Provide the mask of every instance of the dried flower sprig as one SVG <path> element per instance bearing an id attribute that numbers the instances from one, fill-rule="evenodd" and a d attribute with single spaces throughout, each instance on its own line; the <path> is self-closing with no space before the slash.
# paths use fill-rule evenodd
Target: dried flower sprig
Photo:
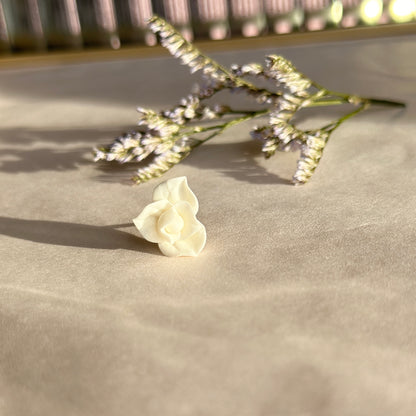
<path id="1" fill-rule="evenodd" d="M 254 128 L 251 132 L 252 137 L 262 142 L 262 150 L 267 159 L 277 151 L 287 151 L 300 149 L 300 157 L 293 179 L 294 184 L 304 184 L 309 180 L 320 162 L 324 149 L 333 131 L 345 121 L 373 105 L 383 105 L 395 107 L 405 107 L 404 103 L 350 95 L 329 90 L 308 78 L 296 69 L 294 65 L 282 56 L 272 55 L 266 56 L 264 67 L 256 62 L 243 65 L 232 65 L 231 69 L 227 69 L 201 52 L 164 20 L 157 16 L 153 16 L 148 23 L 150 30 L 158 36 L 161 43 L 175 57 L 190 68 L 191 73 L 201 71 L 203 80 L 192 93 L 181 100 L 179 104 L 171 109 L 157 112 L 150 109 L 138 108 L 140 130 L 118 137 L 112 144 L 94 149 L 96 161 L 115 161 L 120 163 L 150 161 L 145 167 L 139 169 L 133 179 L 137 184 L 160 176 L 189 155 L 192 150 L 236 124 L 252 119 L 268 115 L 268 124 Z M 306 107 L 326 106 L 350 104 L 356 108 L 332 123 L 315 130 L 300 130 L 292 121 L 297 112 Z M 253 111 L 239 111 L 223 105 L 208 105 L 205 101 L 224 89 L 233 92 L 243 92 L 254 98 L 256 102 L 269 108 Z M 274 87 L 269 89 L 258 86 L 246 78 L 267 80 Z M 219 124 L 212 124 L 212 120 L 227 119 Z M 197 124 L 211 120 L 211 124 Z"/>

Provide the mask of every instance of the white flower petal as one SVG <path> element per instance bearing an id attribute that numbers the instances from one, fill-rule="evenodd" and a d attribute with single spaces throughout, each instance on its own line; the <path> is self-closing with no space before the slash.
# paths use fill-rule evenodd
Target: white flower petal
<path id="1" fill-rule="evenodd" d="M 176 249 L 177 249 L 181 256 L 197 256 L 201 252 L 204 247 L 206 243 L 206 230 L 203 224 L 196 220 L 197 225 L 198 226 L 194 228 L 194 232 L 185 239 L 181 239 L 177 241 L 174 245 Z"/>
<path id="2" fill-rule="evenodd" d="M 184 221 L 184 225 L 181 231 L 181 239 L 186 239 L 198 230 L 201 223 L 197 220 L 194 212 L 192 208 L 189 203 L 184 201 L 180 201 L 174 205 L 176 210 L 183 220 Z"/>
<path id="3" fill-rule="evenodd" d="M 199 208 L 198 201 L 195 195 L 191 190 L 188 185 L 186 177 L 179 177 L 177 178 L 170 179 L 162 183 L 156 187 L 153 193 L 153 201 L 166 200 L 173 204 L 175 204 L 180 201 L 185 201 L 189 203 L 195 215 L 197 213 Z"/>
<path id="4" fill-rule="evenodd" d="M 176 241 L 181 237 L 181 232 L 184 226 L 184 220 L 173 205 L 170 209 L 168 209 L 161 214 L 157 222 L 157 228 L 162 238 L 172 244 Z M 188 203 L 185 204 L 189 205 Z"/>
<path id="5" fill-rule="evenodd" d="M 159 248 L 164 255 L 170 257 L 177 257 L 181 255 L 181 254 L 177 248 L 172 244 L 171 244 L 168 242 L 161 242 L 163 243 L 159 243 Z"/>
<path id="6" fill-rule="evenodd" d="M 142 212 L 133 221 L 136 227 L 139 231 L 143 238 L 151 242 L 156 243 L 163 241 L 158 230 L 157 225 L 158 220 L 162 213 L 168 209 L 173 205 L 166 200 L 159 200 L 161 201 L 154 202 L 146 206 Z"/>
<path id="7" fill-rule="evenodd" d="M 195 256 L 199 254 L 204 247 L 206 242 L 206 231 L 204 225 L 198 221 L 189 203 L 182 201 L 174 205 L 175 209 L 183 219 L 184 225 L 182 229 L 180 238 L 173 244 L 178 250 L 181 256 Z"/>

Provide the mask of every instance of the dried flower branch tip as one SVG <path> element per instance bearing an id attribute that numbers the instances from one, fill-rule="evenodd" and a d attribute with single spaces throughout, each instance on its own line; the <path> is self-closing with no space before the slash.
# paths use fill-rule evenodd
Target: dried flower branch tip
<path id="1" fill-rule="evenodd" d="M 279 151 L 291 151 L 300 149 L 300 157 L 293 179 L 295 185 L 307 183 L 315 171 L 322 157 L 323 151 L 332 133 L 346 120 L 365 110 L 372 105 L 383 105 L 393 107 L 405 107 L 403 103 L 387 100 L 361 97 L 329 90 L 308 78 L 296 69 L 294 65 L 282 56 L 274 55 L 266 56 L 264 66 L 258 63 L 251 63 L 243 65 L 233 65 L 228 69 L 206 56 L 187 40 L 168 23 L 158 16 L 153 16 L 148 22 L 150 30 L 158 36 L 161 44 L 175 57 L 190 68 L 191 72 L 202 71 L 203 81 L 197 86 L 173 108 L 157 112 L 151 109 L 139 108 L 139 130 L 118 137 L 112 144 L 94 149 L 94 160 L 123 163 L 130 162 L 148 163 L 138 170 L 133 178 L 134 182 L 141 183 L 160 176 L 187 157 L 195 148 L 218 135 L 228 128 L 245 121 L 256 118 L 267 117 L 267 124 L 252 129 L 251 136 L 262 142 L 262 150 L 267 159 Z M 308 107 L 338 105 L 349 104 L 355 107 L 352 111 L 342 116 L 338 120 L 314 130 L 301 130 L 294 124 L 296 113 Z M 219 104 L 209 105 L 205 102 L 222 90 L 245 93 L 264 108 L 251 111 L 235 109 Z M 270 84 L 270 88 L 264 88 L 264 79 Z M 251 80 L 262 80 L 261 87 Z M 213 124 L 212 120 L 221 120 L 218 124 Z M 206 125 L 208 119 L 211 123 Z"/>

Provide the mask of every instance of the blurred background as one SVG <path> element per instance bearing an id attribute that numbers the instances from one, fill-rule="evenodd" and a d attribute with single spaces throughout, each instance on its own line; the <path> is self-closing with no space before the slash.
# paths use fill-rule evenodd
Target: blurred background
<path id="1" fill-rule="evenodd" d="M 60 50 L 76 50 L 92 48 L 118 49 L 128 45 L 141 45 L 151 47 L 156 44 L 156 37 L 146 29 L 146 20 L 153 14 L 158 14 L 177 27 L 188 40 L 210 40 L 215 41 L 231 38 L 247 38 L 305 32 L 324 32 L 344 30 L 362 27 L 387 27 L 403 25 L 416 27 L 416 0 L 0 0 L 0 57 L 32 51 L 46 52 Z"/>

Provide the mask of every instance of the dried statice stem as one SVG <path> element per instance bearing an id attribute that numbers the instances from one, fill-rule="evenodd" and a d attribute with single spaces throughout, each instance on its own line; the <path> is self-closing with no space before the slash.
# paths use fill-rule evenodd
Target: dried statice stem
<path id="1" fill-rule="evenodd" d="M 268 116 L 267 124 L 253 128 L 251 133 L 252 137 L 263 142 L 262 151 L 267 158 L 279 151 L 300 150 L 300 157 L 292 182 L 297 185 L 306 183 L 312 176 L 322 157 L 324 149 L 331 135 L 343 122 L 374 105 L 380 105 L 394 107 L 405 107 L 403 103 L 387 100 L 361 97 L 329 90 L 299 72 L 291 62 L 281 56 L 273 55 L 266 56 L 264 66 L 258 63 L 251 63 L 243 65 L 232 65 L 230 70 L 205 55 L 189 42 L 168 23 L 158 16 L 153 16 L 148 22 L 150 30 L 158 36 L 161 43 L 175 57 L 190 68 L 191 73 L 201 71 L 203 80 L 197 87 L 172 108 L 158 112 L 145 108 L 139 108 L 139 130 L 118 137 L 112 144 L 95 148 L 95 160 L 120 163 L 139 162 L 146 165 L 138 169 L 133 179 L 138 184 L 162 175 L 185 158 L 197 147 L 235 125 L 251 119 Z M 338 105 L 351 104 L 355 109 L 331 123 L 314 130 L 301 130 L 294 123 L 297 113 L 305 108 Z M 216 103 L 206 104 L 207 99 L 212 100 L 217 93 L 224 90 L 245 93 L 263 107 L 259 110 L 243 111 Z M 259 87 L 253 80 L 261 79 L 270 83 L 270 88 Z M 209 120 L 209 125 L 199 124 Z"/>

